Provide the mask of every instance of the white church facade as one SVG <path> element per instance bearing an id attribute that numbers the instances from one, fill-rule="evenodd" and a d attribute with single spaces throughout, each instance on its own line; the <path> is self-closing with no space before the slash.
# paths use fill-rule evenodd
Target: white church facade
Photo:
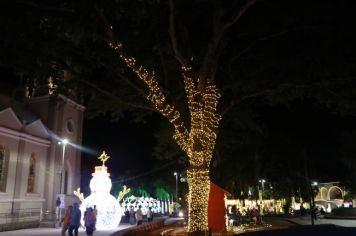
<path id="1" fill-rule="evenodd" d="M 61 192 L 68 199 L 72 199 L 73 191 L 80 186 L 80 166 L 81 158 L 80 147 L 82 140 L 82 131 L 84 107 L 62 95 L 48 95 L 30 98 L 24 103 L 20 104 L 12 101 L 7 97 L 0 95 L 0 231 L 37 226 L 43 221 L 47 220 L 55 222 L 57 216 L 56 200 Z M 58 142 L 67 138 L 70 142 L 64 146 Z"/>

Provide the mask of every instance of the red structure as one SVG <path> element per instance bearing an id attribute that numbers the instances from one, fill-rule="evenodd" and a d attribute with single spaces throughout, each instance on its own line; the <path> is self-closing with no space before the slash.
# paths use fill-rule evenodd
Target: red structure
<path id="1" fill-rule="evenodd" d="M 210 184 L 210 189 L 208 207 L 208 226 L 210 230 L 215 233 L 219 233 L 226 232 L 226 216 L 225 201 L 225 197 L 230 195 L 230 193 L 213 183 Z"/>

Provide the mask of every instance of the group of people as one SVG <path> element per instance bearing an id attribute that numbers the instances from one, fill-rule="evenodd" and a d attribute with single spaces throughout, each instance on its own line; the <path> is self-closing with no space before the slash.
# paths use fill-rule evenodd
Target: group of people
<path id="1" fill-rule="evenodd" d="M 316 207 L 312 207 L 309 211 L 312 215 L 312 218 L 313 216 L 314 220 L 317 220 L 323 218 L 326 214 L 325 209 L 321 207 L 315 206 Z M 303 204 L 301 204 L 300 209 L 300 216 L 304 216 L 308 214 L 307 210 L 304 208 Z"/>
<path id="2" fill-rule="evenodd" d="M 142 210 L 142 206 L 140 204 L 137 209 L 136 212 L 132 206 L 129 211 L 127 209 L 125 212 L 126 217 L 129 219 L 129 223 L 133 225 L 133 224 L 137 223 L 137 225 L 141 225 L 143 221 L 143 217 L 144 215 Z M 153 212 L 151 207 L 149 207 L 146 214 L 147 220 L 149 222 L 151 222 L 153 219 Z"/>
<path id="3" fill-rule="evenodd" d="M 258 203 L 256 206 L 252 206 L 246 209 L 248 210 L 246 212 L 245 209 L 242 209 L 240 213 L 240 209 L 235 206 L 235 205 L 231 207 L 231 211 L 229 213 L 228 211 L 229 225 L 230 227 L 237 226 L 242 222 L 243 215 L 247 217 L 244 217 L 249 221 L 247 222 L 253 223 L 257 225 L 262 224 L 262 217 L 260 213 L 260 206 Z M 242 211 L 242 215 L 241 213 Z"/>
<path id="4" fill-rule="evenodd" d="M 61 236 L 65 236 L 67 231 L 68 231 L 69 236 L 73 236 L 73 231 L 75 236 L 78 236 L 78 230 L 81 224 L 81 211 L 80 211 L 78 203 L 74 203 L 73 206 L 68 206 L 68 207 L 61 221 L 62 227 Z M 84 225 L 86 232 L 87 236 L 92 236 L 95 229 L 97 211 L 95 205 L 94 208 L 90 207 L 85 210 L 84 215 Z"/>

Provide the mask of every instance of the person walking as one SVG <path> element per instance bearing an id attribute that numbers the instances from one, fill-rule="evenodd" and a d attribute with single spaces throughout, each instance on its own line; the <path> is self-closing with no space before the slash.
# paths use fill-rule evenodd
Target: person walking
<path id="1" fill-rule="evenodd" d="M 93 211 L 95 218 L 94 231 L 97 229 L 95 227 L 96 223 L 96 222 L 98 211 L 96 207 L 96 205 L 94 205 Z"/>
<path id="2" fill-rule="evenodd" d="M 142 208 L 140 204 L 136 212 L 136 215 L 137 225 L 141 225 L 142 223 L 143 218 L 143 214 L 141 208 Z"/>
<path id="3" fill-rule="evenodd" d="M 147 220 L 148 222 L 152 222 L 153 218 L 153 214 L 152 207 L 149 207 L 147 213 Z"/>
<path id="4" fill-rule="evenodd" d="M 135 216 L 135 212 L 132 206 L 131 206 L 129 214 L 129 221 L 131 225 L 135 224 L 136 220 Z"/>
<path id="5" fill-rule="evenodd" d="M 78 203 L 74 203 L 71 217 L 69 225 L 69 235 L 72 236 L 73 236 L 73 230 L 75 236 L 78 236 L 78 229 L 80 225 L 81 215 L 81 211 L 80 211 Z"/>
<path id="6" fill-rule="evenodd" d="M 86 213 L 84 219 L 84 224 L 86 228 L 86 233 L 88 236 L 92 236 L 95 228 L 96 218 L 93 208 L 89 207 L 89 208 Z"/>
<path id="7" fill-rule="evenodd" d="M 96 207 L 96 205 L 92 206 L 95 208 L 93 208 L 93 212 L 95 216 L 96 217 L 97 217 L 98 211 Z"/>
<path id="8" fill-rule="evenodd" d="M 64 216 L 61 221 L 62 226 L 61 235 L 64 236 L 66 235 L 66 231 L 68 230 L 71 217 L 73 206 L 68 206 L 68 207 L 64 215 Z"/>

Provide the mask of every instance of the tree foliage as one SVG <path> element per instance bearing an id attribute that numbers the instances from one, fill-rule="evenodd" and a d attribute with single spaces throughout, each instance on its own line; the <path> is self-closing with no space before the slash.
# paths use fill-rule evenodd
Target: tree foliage
<path id="1" fill-rule="evenodd" d="M 227 33 L 220 59 L 216 63 L 216 71 L 211 71 L 222 94 L 219 110 L 223 116 L 212 166 L 212 178 L 237 194 L 251 185 L 262 175 L 267 177 L 282 189 L 292 185 L 295 191 L 304 180 L 300 153 L 307 137 L 290 137 L 287 133 L 298 133 L 291 117 L 282 130 L 278 130 L 279 125 L 272 125 L 265 121 L 267 111 L 273 112 L 277 118 L 281 109 L 294 109 L 293 101 L 302 101 L 303 106 L 311 102 L 317 106 L 342 115 L 355 114 L 355 33 L 353 29 L 353 13 L 348 1 L 337 3 L 333 1 L 270 1 L 258 1 Z M 35 88 L 38 93 L 46 86 L 48 77 L 53 77 L 58 85 L 58 92 L 73 96 L 86 105 L 90 116 L 111 112 L 118 119 L 125 110 L 140 118 L 154 111 L 145 98 L 147 90 L 119 60 L 106 43 L 108 22 L 113 23 L 115 36 L 124 43 L 127 51 L 150 69 L 154 69 L 168 99 L 174 103 L 184 117 L 189 117 L 180 76 L 169 33 L 169 1 L 132 1 L 128 0 L 112 1 L 1 1 L 0 65 L 15 76 L 3 79 L 2 93 L 10 91 L 14 97 L 22 96 L 25 84 Z M 191 65 L 206 67 L 204 58 L 212 33 L 213 14 L 232 6 L 229 15 L 245 1 L 198 1 L 180 1 L 176 3 L 177 28 L 182 37 L 178 40 L 184 56 L 195 55 Z M 159 145 L 155 150 L 155 155 L 163 157 L 182 155 L 182 151 L 171 141 L 165 142 L 169 128 L 163 128 L 159 136 Z M 351 145 L 347 141 L 352 134 L 345 131 L 341 150 L 342 164 L 351 170 L 355 167 Z M 310 156 L 310 167 L 317 169 L 320 161 Z M 343 176 L 351 188 L 354 179 Z M 276 108 L 276 104 L 282 104 L 282 108 Z M 298 114 L 306 111 L 296 109 Z M 284 192 L 290 191 L 289 187 Z"/>

